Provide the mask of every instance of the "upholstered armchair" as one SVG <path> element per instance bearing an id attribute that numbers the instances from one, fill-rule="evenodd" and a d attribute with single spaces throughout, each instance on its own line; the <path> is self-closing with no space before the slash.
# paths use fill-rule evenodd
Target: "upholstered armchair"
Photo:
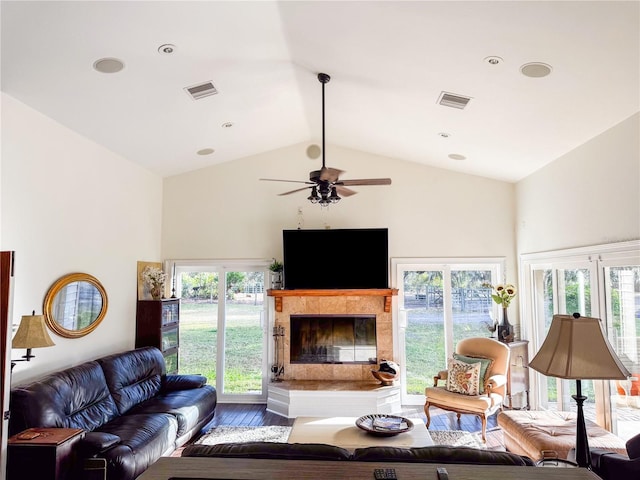
<path id="1" fill-rule="evenodd" d="M 448 360 L 448 370 L 440 371 L 434 378 L 434 386 L 425 388 L 426 401 L 424 409 L 427 421 L 426 426 L 430 425 L 430 407 L 436 407 L 449 411 L 456 412 L 459 420 L 461 414 L 472 414 L 480 417 L 482 422 L 482 440 L 486 442 L 486 430 L 487 418 L 502 408 L 503 400 L 506 394 L 506 384 L 510 350 L 505 344 L 490 338 L 478 338 L 463 339 L 456 346 L 456 351 L 452 358 Z M 445 382 L 439 385 L 439 381 Z"/>

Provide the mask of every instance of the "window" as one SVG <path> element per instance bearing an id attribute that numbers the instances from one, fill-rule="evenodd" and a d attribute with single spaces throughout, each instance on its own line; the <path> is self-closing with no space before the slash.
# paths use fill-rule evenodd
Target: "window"
<path id="1" fill-rule="evenodd" d="M 530 341 L 531 357 L 535 354 L 544 340 L 554 314 L 571 314 L 576 312 L 582 315 L 600 318 L 611 345 L 632 375 L 629 381 L 582 381 L 583 393 L 588 398 L 585 404 L 585 416 L 627 440 L 640 429 L 640 357 L 640 241 L 620 243 L 525 255 L 521 255 L 521 295 L 524 333 Z M 576 404 L 570 396 L 575 393 L 575 382 L 555 379 L 531 372 L 533 408 L 570 411 L 576 411 Z"/>

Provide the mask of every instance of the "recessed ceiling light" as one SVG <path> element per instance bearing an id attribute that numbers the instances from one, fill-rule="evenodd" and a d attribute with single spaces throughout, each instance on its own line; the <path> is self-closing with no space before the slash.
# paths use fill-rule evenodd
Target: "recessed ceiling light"
<path id="1" fill-rule="evenodd" d="M 483 60 L 492 65 L 496 65 L 502 63 L 503 61 L 504 60 L 500 57 L 496 56 L 488 56 Z"/>
<path id="2" fill-rule="evenodd" d="M 551 66 L 547 64 L 539 62 L 533 62 L 522 65 L 520 69 L 522 74 L 529 77 L 535 78 L 539 78 L 544 77 L 550 74 L 552 70 Z"/>
<path id="3" fill-rule="evenodd" d="M 175 52 L 176 48 L 175 45 L 171 44 L 163 44 L 158 48 L 158 52 L 161 54 L 165 55 L 169 55 Z"/>
<path id="4" fill-rule="evenodd" d="M 223 129 L 224 128 L 231 128 L 235 125 L 234 124 L 233 122 L 226 122 L 221 125 Z"/>
<path id="5" fill-rule="evenodd" d="M 442 132 L 438 133 L 439 136 L 443 138 L 449 138 L 451 135 L 449 133 L 445 132 Z"/>
<path id="6" fill-rule="evenodd" d="M 93 65 L 93 68 L 97 71 L 103 73 L 116 73 L 120 71 L 124 68 L 124 64 L 121 60 L 114 58 L 108 57 L 97 60 Z"/>
<path id="7" fill-rule="evenodd" d="M 463 155 L 459 154 L 450 154 L 447 156 L 451 159 L 456 160 L 464 160 L 467 158 Z"/>
<path id="8" fill-rule="evenodd" d="M 210 148 L 205 148 L 195 152 L 199 155 L 209 155 L 213 153 L 214 153 L 214 149 Z"/>

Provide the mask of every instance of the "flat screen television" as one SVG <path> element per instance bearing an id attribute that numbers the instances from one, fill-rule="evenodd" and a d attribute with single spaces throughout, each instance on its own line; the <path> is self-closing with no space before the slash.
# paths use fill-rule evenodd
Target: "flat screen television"
<path id="1" fill-rule="evenodd" d="M 284 285 L 286 289 L 359 289 L 388 288 L 388 229 L 384 228 L 361 229 L 283 230 Z"/>

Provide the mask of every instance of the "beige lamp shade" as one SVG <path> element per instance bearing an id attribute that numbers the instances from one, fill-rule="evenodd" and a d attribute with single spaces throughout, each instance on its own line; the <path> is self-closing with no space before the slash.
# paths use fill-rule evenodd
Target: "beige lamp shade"
<path id="1" fill-rule="evenodd" d="M 616 355 L 603 332 L 600 320 L 597 318 L 566 315 L 554 315 L 549 331 L 543 344 L 538 352 L 529 364 L 531 368 L 547 376 L 566 379 L 623 380 L 630 376 L 629 372 Z"/>
<path id="2" fill-rule="evenodd" d="M 23 315 L 19 327 L 12 341 L 12 348 L 36 348 L 54 346 L 55 344 L 50 337 L 45 324 L 44 315 Z"/>

